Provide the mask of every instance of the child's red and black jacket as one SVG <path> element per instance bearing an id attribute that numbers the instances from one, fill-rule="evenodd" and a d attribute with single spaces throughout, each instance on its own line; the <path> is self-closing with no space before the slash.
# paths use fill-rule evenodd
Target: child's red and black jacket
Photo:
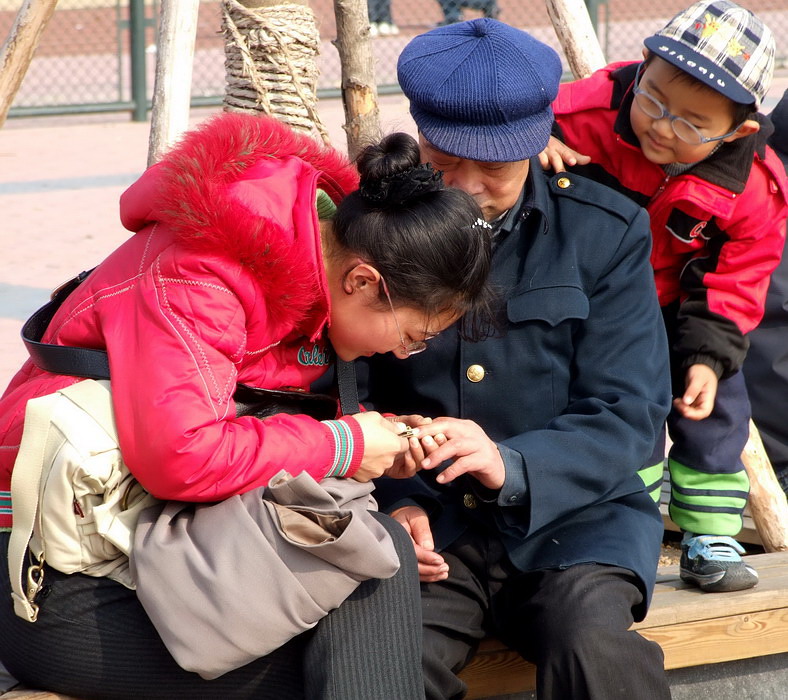
<path id="1" fill-rule="evenodd" d="M 631 127 L 629 115 L 637 63 L 613 63 L 585 79 L 563 84 L 553 105 L 556 121 L 554 134 L 576 151 L 590 156 L 591 164 L 572 169 L 627 194 L 650 214 L 653 245 L 651 257 L 660 304 L 669 314 L 668 322 L 675 330 L 672 347 L 674 369 L 701 362 L 712 367 L 720 377 L 730 376 L 740 368 L 749 345 L 745 335 L 761 321 L 770 275 L 780 260 L 784 244 L 788 185 L 782 164 L 765 142 L 772 128 L 768 119 L 759 116 L 761 130 L 755 135 L 724 144 L 715 153 L 680 175 L 669 177 L 663 168 L 647 160 Z"/>

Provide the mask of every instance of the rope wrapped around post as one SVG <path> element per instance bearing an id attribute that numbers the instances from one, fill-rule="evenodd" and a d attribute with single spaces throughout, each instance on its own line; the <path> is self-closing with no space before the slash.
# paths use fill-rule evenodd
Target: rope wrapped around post
<path id="1" fill-rule="evenodd" d="M 316 110 L 316 88 L 318 72 L 315 59 L 319 52 L 319 34 L 313 10 L 306 5 L 293 3 L 265 4 L 250 2 L 243 4 L 237 0 L 222 0 L 222 26 L 225 38 L 225 60 L 226 82 L 224 105 L 225 111 L 269 114 L 297 130 L 311 134 L 316 130 L 323 142 L 329 144 L 329 135 Z"/>

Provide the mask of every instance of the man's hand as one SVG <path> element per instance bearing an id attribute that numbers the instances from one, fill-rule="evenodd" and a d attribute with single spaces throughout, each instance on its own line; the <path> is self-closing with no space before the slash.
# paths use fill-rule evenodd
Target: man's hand
<path id="1" fill-rule="evenodd" d="M 684 417 L 688 419 L 698 421 L 708 417 L 713 410 L 718 386 L 718 379 L 715 373 L 707 364 L 694 364 L 687 369 L 685 380 L 685 390 L 683 396 L 672 401 L 674 408 Z"/>
<path id="2" fill-rule="evenodd" d="M 544 170 L 548 170 L 552 168 L 556 173 L 566 171 L 566 166 L 583 165 L 590 163 L 590 156 L 584 155 L 572 149 L 554 136 L 550 136 L 546 147 L 539 155 L 540 162 Z"/>
<path id="3" fill-rule="evenodd" d="M 435 478 L 437 482 L 443 484 L 451 482 L 462 474 L 468 473 L 489 489 L 497 490 L 503 487 L 505 479 L 505 466 L 495 443 L 490 439 L 479 425 L 472 421 L 442 417 L 436 419 L 430 424 L 421 428 L 420 442 L 429 455 L 419 464 L 424 470 L 438 467 L 445 460 L 453 459 L 455 461 Z M 445 436 L 446 440 L 442 445 L 437 445 L 437 436 Z M 434 446 L 430 444 L 428 437 L 434 441 Z"/>
<path id="4" fill-rule="evenodd" d="M 440 554 L 434 552 L 434 544 L 428 517 L 424 510 L 416 506 L 406 506 L 395 511 L 390 515 L 403 526 L 413 541 L 418 563 L 419 580 L 426 583 L 443 580 L 448 577 L 448 565 Z"/>

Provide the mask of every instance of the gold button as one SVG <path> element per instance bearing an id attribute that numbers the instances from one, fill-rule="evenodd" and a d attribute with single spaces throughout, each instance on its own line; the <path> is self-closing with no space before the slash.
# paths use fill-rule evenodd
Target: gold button
<path id="1" fill-rule="evenodd" d="M 482 365 L 474 364 L 468 367 L 466 371 L 466 376 L 470 382 L 477 383 L 482 381 L 485 375 L 485 370 Z"/>
<path id="2" fill-rule="evenodd" d="M 474 495 L 470 493 L 466 493 L 463 497 L 463 503 L 466 508 L 473 509 L 477 508 L 477 503 L 476 499 Z"/>
<path id="3" fill-rule="evenodd" d="M 571 183 L 570 179 L 567 177 L 560 177 L 557 181 L 557 186 L 562 189 L 566 189 L 566 188 L 570 187 Z"/>

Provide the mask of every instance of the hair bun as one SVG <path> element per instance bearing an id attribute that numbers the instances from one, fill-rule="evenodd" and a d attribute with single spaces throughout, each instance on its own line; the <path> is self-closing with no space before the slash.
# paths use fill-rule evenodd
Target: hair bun
<path id="1" fill-rule="evenodd" d="M 377 179 L 368 179 L 362 182 L 359 191 L 363 198 L 374 203 L 385 203 L 393 205 L 403 205 L 413 198 L 429 192 L 437 191 L 444 188 L 442 172 L 434 169 L 428 164 L 421 164 L 396 173 Z"/>

